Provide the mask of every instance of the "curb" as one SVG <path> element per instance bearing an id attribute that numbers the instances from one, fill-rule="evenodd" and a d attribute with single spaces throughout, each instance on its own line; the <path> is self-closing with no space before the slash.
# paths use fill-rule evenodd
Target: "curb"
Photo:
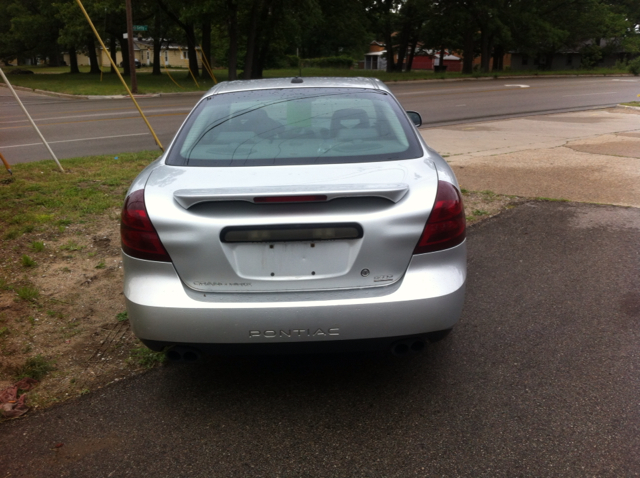
<path id="1" fill-rule="evenodd" d="M 615 106 L 618 108 L 630 109 L 640 111 L 640 107 L 625 105 L 619 104 Z"/>
<path id="2" fill-rule="evenodd" d="M 113 100 L 126 99 L 130 98 L 129 95 L 74 95 L 31 88 L 13 85 L 14 90 L 21 91 L 31 92 L 48 96 L 70 99 L 101 100 Z M 137 99 L 152 98 L 164 96 L 195 95 L 200 96 L 207 92 L 205 91 L 192 91 L 190 92 L 177 92 L 165 93 L 143 94 L 134 94 L 133 96 Z M 9 88 L 6 84 L 0 81 L 0 87 Z"/>
<path id="3" fill-rule="evenodd" d="M 583 75 L 504 75 L 500 75 L 495 77 L 491 76 L 485 77 L 446 78 L 440 79 L 439 78 L 418 80 L 399 80 L 387 81 L 383 83 L 390 85 L 392 84 L 413 83 L 446 82 L 473 81 L 503 80 L 526 79 L 564 78 L 577 78 L 588 77 L 586 78 L 601 77 L 613 78 L 620 77 L 631 77 L 636 75 L 628 74 L 587 74 Z"/>
<path id="4" fill-rule="evenodd" d="M 609 74 L 577 75 L 506 75 L 472 78 L 441 78 L 414 80 L 395 80 L 383 82 L 388 85 L 394 85 L 406 83 L 423 84 L 421 83 L 442 82 L 480 81 L 499 80 L 530 79 L 553 78 L 575 78 L 588 77 L 586 78 L 599 77 L 611 78 L 620 77 L 631 77 L 636 75 L 628 73 L 624 74 L 607 75 Z M 109 99 L 122 99 L 129 98 L 129 95 L 74 95 L 30 88 L 13 85 L 16 90 L 32 92 L 49 96 L 73 99 L 106 100 Z M 207 93 L 208 90 L 200 91 L 177 92 L 146 94 L 142 95 L 132 95 L 136 98 L 148 98 L 168 96 L 183 96 L 196 95 L 201 96 Z M 7 87 L 4 83 L 0 83 L 0 86 Z"/>
<path id="5" fill-rule="evenodd" d="M 65 98 L 70 99 L 86 99 L 89 97 L 82 95 L 74 95 L 62 93 L 48 91 L 13 85 L 12 85 L 14 90 L 32 92 L 48 96 Z M 0 87 L 9 88 L 4 82 L 0 82 Z"/>

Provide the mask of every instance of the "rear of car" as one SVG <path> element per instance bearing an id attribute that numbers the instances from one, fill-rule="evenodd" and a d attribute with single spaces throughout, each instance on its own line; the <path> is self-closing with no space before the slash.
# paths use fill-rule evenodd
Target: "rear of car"
<path id="1" fill-rule="evenodd" d="M 461 314 L 466 276 L 465 215 L 456 180 L 443 158 L 428 149 L 396 100 L 382 83 L 365 79 L 285 79 L 224 83 L 210 91 L 193 110 L 166 153 L 138 176 L 128 193 L 122 215 L 122 241 L 127 309 L 134 332 L 150 348 L 217 353 L 287 351 L 302 352 L 330 348 L 384 348 L 400 343 L 409 347 L 452 328 Z"/>

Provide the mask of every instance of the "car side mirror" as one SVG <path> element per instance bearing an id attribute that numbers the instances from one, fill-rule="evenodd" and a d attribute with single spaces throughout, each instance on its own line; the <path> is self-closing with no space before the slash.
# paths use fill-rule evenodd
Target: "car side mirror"
<path id="1" fill-rule="evenodd" d="M 406 111 L 406 113 L 416 127 L 420 127 L 422 124 L 422 119 L 420 114 L 414 111 Z"/>

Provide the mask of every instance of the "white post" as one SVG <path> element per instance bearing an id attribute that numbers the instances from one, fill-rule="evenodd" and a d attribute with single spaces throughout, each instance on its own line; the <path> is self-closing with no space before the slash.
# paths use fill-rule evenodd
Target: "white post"
<path id="1" fill-rule="evenodd" d="M 0 75 L 4 81 L 11 91 L 13 95 L 19 104 L 33 127 L 36 131 L 45 146 L 48 150 L 51 156 L 57 164 L 61 172 L 65 172 L 60 163 L 47 142 L 31 117 L 20 99 L 9 81 L 0 67 Z"/>

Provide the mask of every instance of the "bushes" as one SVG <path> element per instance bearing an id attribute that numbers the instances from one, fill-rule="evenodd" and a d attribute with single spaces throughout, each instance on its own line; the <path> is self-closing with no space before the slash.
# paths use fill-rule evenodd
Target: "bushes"
<path id="1" fill-rule="evenodd" d="M 306 59 L 301 59 L 302 67 L 329 68 L 338 68 L 349 69 L 353 67 L 354 61 L 351 57 L 346 56 L 342 56 L 326 57 Z M 298 62 L 299 60 L 297 56 L 293 55 L 287 55 L 286 60 L 287 66 L 291 68 L 296 68 L 299 66 Z"/>
<path id="2" fill-rule="evenodd" d="M 629 72 L 636 76 L 640 75 L 640 57 L 638 57 L 628 62 L 627 68 L 628 67 Z"/>

